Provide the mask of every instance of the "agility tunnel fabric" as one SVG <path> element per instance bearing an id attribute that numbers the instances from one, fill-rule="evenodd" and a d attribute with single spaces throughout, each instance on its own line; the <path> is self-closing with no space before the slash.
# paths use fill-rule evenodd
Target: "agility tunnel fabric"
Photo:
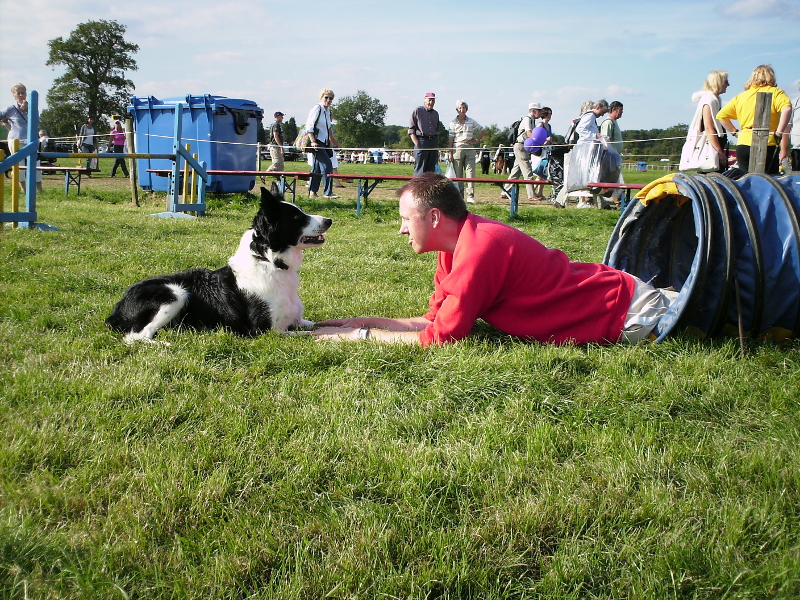
<path id="1" fill-rule="evenodd" d="M 630 203 L 619 220 L 607 247 L 603 263 L 637 276 L 659 288 L 672 288 L 680 293 L 652 334 L 658 342 L 670 334 L 688 330 L 701 337 L 737 333 L 741 324 L 746 335 L 783 340 L 800 332 L 800 176 L 795 174 L 778 178 L 759 174 L 749 174 L 735 181 L 718 174 L 693 175 L 675 174 L 658 180 L 637 194 L 640 201 Z"/>

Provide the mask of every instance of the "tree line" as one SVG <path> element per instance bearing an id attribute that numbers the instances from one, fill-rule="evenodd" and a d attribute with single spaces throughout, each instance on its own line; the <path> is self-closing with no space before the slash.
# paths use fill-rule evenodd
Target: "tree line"
<path id="1" fill-rule="evenodd" d="M 65 66 L 65 73 L 56 79 L 46 96 L 47 108 L 41 112 L 41 127 L 54 137 L 66 137 L 74 134 L 89 115 L 97 119 L 103 115 L 124 115 L 135 87 L 133 81 L 126 77 L 126 72 L 138 70 L 138 65 L 132 56 L 140 50 L 138 45 L 125 40 L 126 27 L 115 21 L 98 20 L 79 24 L 66 39 L 59 37 L 49 41 L 48 66 Z M 336 137 L 343 147 L 409 149 L 414 148 L 405 126 L 384 124 L 388 106 L 359 89 L 355 94 L 339 98 L 332 107 Z M 651 140 L 625 144 L 624 154 L 679 156 L 689 127 L 684 123 L 665 129 L 629 129 L 622 132 L 624 140 Z M 489 124 L 482 142 L 489 147 L 509 146 L 510 125 L 505 127 Z M 293 116 L 282 124 L 285 143 L 292 145 L 297 136 L 299 127 Z M 263 123 L 258 124 L 258 141 L 268 143 L 268 136 Z M 448 146 L 449 136 L 446 126 L 442 128 L 439 142 L 440 147 Z M 555 135 L 555 143 L 563 143 L 563 136 Z"/>

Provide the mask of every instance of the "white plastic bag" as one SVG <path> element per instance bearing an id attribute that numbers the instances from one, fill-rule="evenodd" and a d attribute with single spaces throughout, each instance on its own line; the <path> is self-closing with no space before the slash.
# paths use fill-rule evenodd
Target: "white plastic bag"
<path id="1" fill-rule="evenodd" d="M 622 160 L 618 152 L 608 143 L 605 137 L 597 141 L 588 143 L 579 143 L 572 150 L 569 163 L 568 176 L 566 184 L 567 192 L 579 191 L 588 189 L 588 183 L 617 183 L 620 175 Z"/>

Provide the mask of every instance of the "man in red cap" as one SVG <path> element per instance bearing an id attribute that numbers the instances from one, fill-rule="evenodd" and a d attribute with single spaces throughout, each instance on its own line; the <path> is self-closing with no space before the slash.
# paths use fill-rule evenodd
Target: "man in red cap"
<path id="1" fill-rule="evenodd" d="M 418 176 L 424 172 L 434 172 L 439 158 L 438 144 L 440 125 L 439 114 L 434 108 L 436 98 L 434 93 L 428 92 L 425 96 L 423 105 L 416 108 L 412 113 L 408 133 L 414 144 L 414 155 L 415 161 L 414 176 Z"/>

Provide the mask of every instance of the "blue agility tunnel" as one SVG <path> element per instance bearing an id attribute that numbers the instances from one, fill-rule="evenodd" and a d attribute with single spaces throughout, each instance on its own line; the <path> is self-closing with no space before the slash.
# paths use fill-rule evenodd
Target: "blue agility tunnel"
<path id="1" fill-rule="evenodd" d="M 701 337 L 737 333 L 740 327 L 752 337 L 780 340 L 797 335 L 800 330 L 800 176 L 792 175 L 778 178 L 751 173 L 736 181 L 717 174 L 695 175 L 674 174 L 668 191 L 646 203 L 642 201 L 630 203 L 614 230 L 603 263 L 632 274 L 660 288 L 674 288 L 680 294 L 653 332 L 658 342 L 669 334 L 687 330 Z"/>

